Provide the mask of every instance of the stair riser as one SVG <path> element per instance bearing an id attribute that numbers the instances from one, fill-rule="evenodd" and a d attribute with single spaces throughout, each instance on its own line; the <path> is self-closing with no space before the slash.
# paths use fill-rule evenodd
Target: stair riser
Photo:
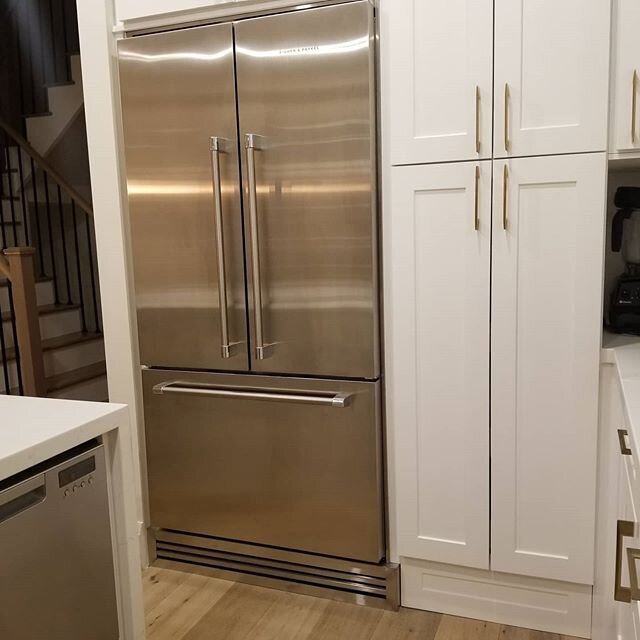
<path id="1" fill-rule="evenodd" d="M 38 306 L 46 306 L 54 303 L 54 290 L 53 285 L 50 281 L 36 282 L 36 293 Z M 9 310 L 9 296 L 7 287 L 0 287 L 0 308 L 3 312 Z"/>
<path id="2" fill-rule="evenodd" d="M 44 340 L 72 333 L 76 333 L 82 330 L 80 309 L 73 309 L 49 314 L 40 317 L 41 338 Z M 6 321 L 2 324 L 5 332 L 5 338 L 7 346 L 13 346 L 13 338 L 10 323 Z"/>
<path id="3" fill-rule="evenodd" d="M 59 349 L 44 352 L 43 357 L 46 377 L 61 374 L 65 372 L 99 362 L 104 361 L 104 348 L 102 339 L 89 342 L 85 342 Z M 7 363 L 11 388 L 18 388 L 18 368 L 16 360 L 12 360 Z M 4 371 L 0 362 L 0 388 L 4 387 Z"/>
<path id="4" fill-rule="evenodd" d="M 106 375 L 69 387 L 65 388 L 49 394 L 50 398 L 61 398 L 73 400 L 90 401 L 103 401 L 108 399 L 108 388 Z"/>

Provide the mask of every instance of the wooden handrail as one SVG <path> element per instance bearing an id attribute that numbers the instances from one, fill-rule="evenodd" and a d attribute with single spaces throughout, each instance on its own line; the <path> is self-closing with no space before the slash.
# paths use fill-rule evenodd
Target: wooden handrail
<path id="1" fill-rule="evenodd" d="M 90 216 L 93 216 L 93 209 L 91 204 L 69 184 L 65 180 L 29 143 L 25 138 L 8 124 L 4 120 L 0 119 L 0 128 L 4 130 L 12 140 L 18 144 L 26 154 L 32 158 L 39 168 L 45 171 L 76 204 L 80 209 Z"/>
<path id="2" fill-rule="evenodd" d="M 31 247 L 12 248 L 4 249 L 0 258 L 0 268 L 10 281 L 12 287 L 14 318 L 16 330 L 24 395 L 40 397 L 46 396 L 47 391 L 36 295 L 36 283 L 33 257 L 35 253 L 35 249 Z"/>

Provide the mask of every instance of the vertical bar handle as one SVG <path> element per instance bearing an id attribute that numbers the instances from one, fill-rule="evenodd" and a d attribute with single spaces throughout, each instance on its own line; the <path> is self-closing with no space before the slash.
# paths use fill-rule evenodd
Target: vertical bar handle
<path id="1" fill-rule="evenodd" d="M 503 169 L 503 229 L 506 231 L 508 228 L 508 203 L 509 181 L 509 171 L 508 166 L 505 162 Z"/>
<path id="2" fill-rule="evenodd" d="M 633 72 L 632 83 L 632 94 L 631 117 L 631 139 L 633 144 L 635 144 L 637 139 L 637 104 L 638 82 L 638 73 L 635 68 Z"/>
<path id="3" fill-rule="evenodd" d="M 251 267 L 253 283 L 253 300 L 256 344 L 255 349 L 255 356 L 257 360 L 265 360 L 270 354 L 270 345 L 265 345 L 263 317 L 260 259 L 260 245 L 259 241 L 256 169 L 256 151 L 264 149 L 264 137 L 254 134 L 245 134 L 245 144 L 247 152 L 247 166 L 250 232 L 251 256 Z"/>
<path id="4" fill-rule="evenodd" d="M 479 193 L 480 171 L 480 167 L 476 165 L 475 170 L 475 183 L 474 206 L 474 227 L 475 231 L 479 230 L 480 223 L 479 204 Z"/>
<path id="5" fill-rule="evenodd" d="M 220 159 L 220 153 L 224 153 L 227 148 L 227 140 L 213 135 L 210 139 L 211 162 L 212 170 L 214 205 L 215 229 L 217 252 L 218 282 L 221 337 L 221 351 L 223 359 L 229 359 L 232 354 L 232 347 L 229 336 L 228 307 L 227 286 L 223 226 L 223 214 Z"/>
<path id="6" fill-rule="evenodd" d="M 480 120 L 481 98 L 480 87 L 476 84 L 475 99 L 475 121 L 476 151 L 479 155 L 481 148 Z"/>
<path id="7" fill-rule="evenodd" d="M 510 152 L 511 148 L 511 143 L 509 134 L 510 124 L 510 88 L 508 83 L 505 83 L 504 90 L 504 146 L 506 152 Z"/>
<path id="8" fill-rule="evenodd" d="M 623 539 L 626 537 L 634 537 L 635 526 L 633 522 L 622 520 L 617 521 L 616 547 L 615 568 L 614 599 L 618 602 L 627 603 L 631 603 L 631 591 L 630 587 L 623 587 L 621 583 L 622 579 L 623 545 Z"/>
<path id="9" fill-rule="evenodd" d="M 617 431 L 621 455 L 632 456 L 632 450 L 627 446 L 626 441 L 626 437 L 628 437 L 628 430 L 620 429 Z"/>

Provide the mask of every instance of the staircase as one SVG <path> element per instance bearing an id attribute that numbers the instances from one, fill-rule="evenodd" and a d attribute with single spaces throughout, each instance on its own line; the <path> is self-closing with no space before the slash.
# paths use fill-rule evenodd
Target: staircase
<path id="1" fill-rule="evenodd" d="M 32 287 L 36 290 L 31 314 L 37 317 L 33 325 L 40 330 L 35 351 L 41 361 L 37 365 L 44 376 L 41 395 L 80 400 L 108 400 L 93 224 L 91 204 L 48 163 L 45 156 L 82 108 L 81 76 L 74 3 L 67 0 L 0 0 L 0 15 L 4 6 L 11 16 L 0 30 L 10 29 L 11 41 L 17 48 L 12 54 L 20 78 L 9 83 L 19 94 L 19 121 L 0 118 L 0 252 L 11 247 L 34 247 Z M 17 325 L 16 301 L 25 298 L 0 271 L 0 394 L 23 395 L 26 363 L 21 357 L 20 329 Z M 23 347 L 32 356 L 32 348 Z"/>

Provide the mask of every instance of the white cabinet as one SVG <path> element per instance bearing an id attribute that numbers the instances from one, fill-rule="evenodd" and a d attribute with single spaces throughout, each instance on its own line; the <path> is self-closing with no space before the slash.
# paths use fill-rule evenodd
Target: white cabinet
<path id="1" fill-rule="evenodd" d="M 606 150 L 610 5 L 609 0 L 495 0 L 495 98 L 494 157 L 523 156 L 600 151 Z"/>
<path id="2" fill-rule="evenodd" d="M 492 570 L 588 584 L 593 583 L 599 352 L 600 348 L 606 153 L 495 161 L 494 166 L 494 199 L 492 265 L 492 366 L 491 389 L 492 487 Z"/>
<path id="3" fill-rule="evenodd" d="M 615 0 L 613 13 L 614 17 L 612 55 L 612 90 L 611 137 L 611 150 L 617 152 L 635 150 L 640 150 L 640 3 L 636 0 Z"/>
<path id="4" fill-rule="evenodd" d="M 390 254 L 386 258 L 392 266 L 388 287 L 392 297 L 387 303 L 393 309 L 388 328 L 389 415 L 395 431 L 396 484 L 395 488 L 399 555 L 481 568 L 489 567 L 489 294 L 491 227 L 491 162 L 481 162 L 392 168 L 393 223 L 390 228 Z"/>
<path id="5" fill-rule="evenodd" d="M 389 125 L 391 138 L 391 160 L 394 165 L 491 158 L 492 130 L 492 57 L 493 37 L 492 0 L 449 0 L 445 2 L 427 2 L 423 0 L 381 0 L 383 38 L 381 44 L 389 65 L 387 93 L 392 115 Z"/>

